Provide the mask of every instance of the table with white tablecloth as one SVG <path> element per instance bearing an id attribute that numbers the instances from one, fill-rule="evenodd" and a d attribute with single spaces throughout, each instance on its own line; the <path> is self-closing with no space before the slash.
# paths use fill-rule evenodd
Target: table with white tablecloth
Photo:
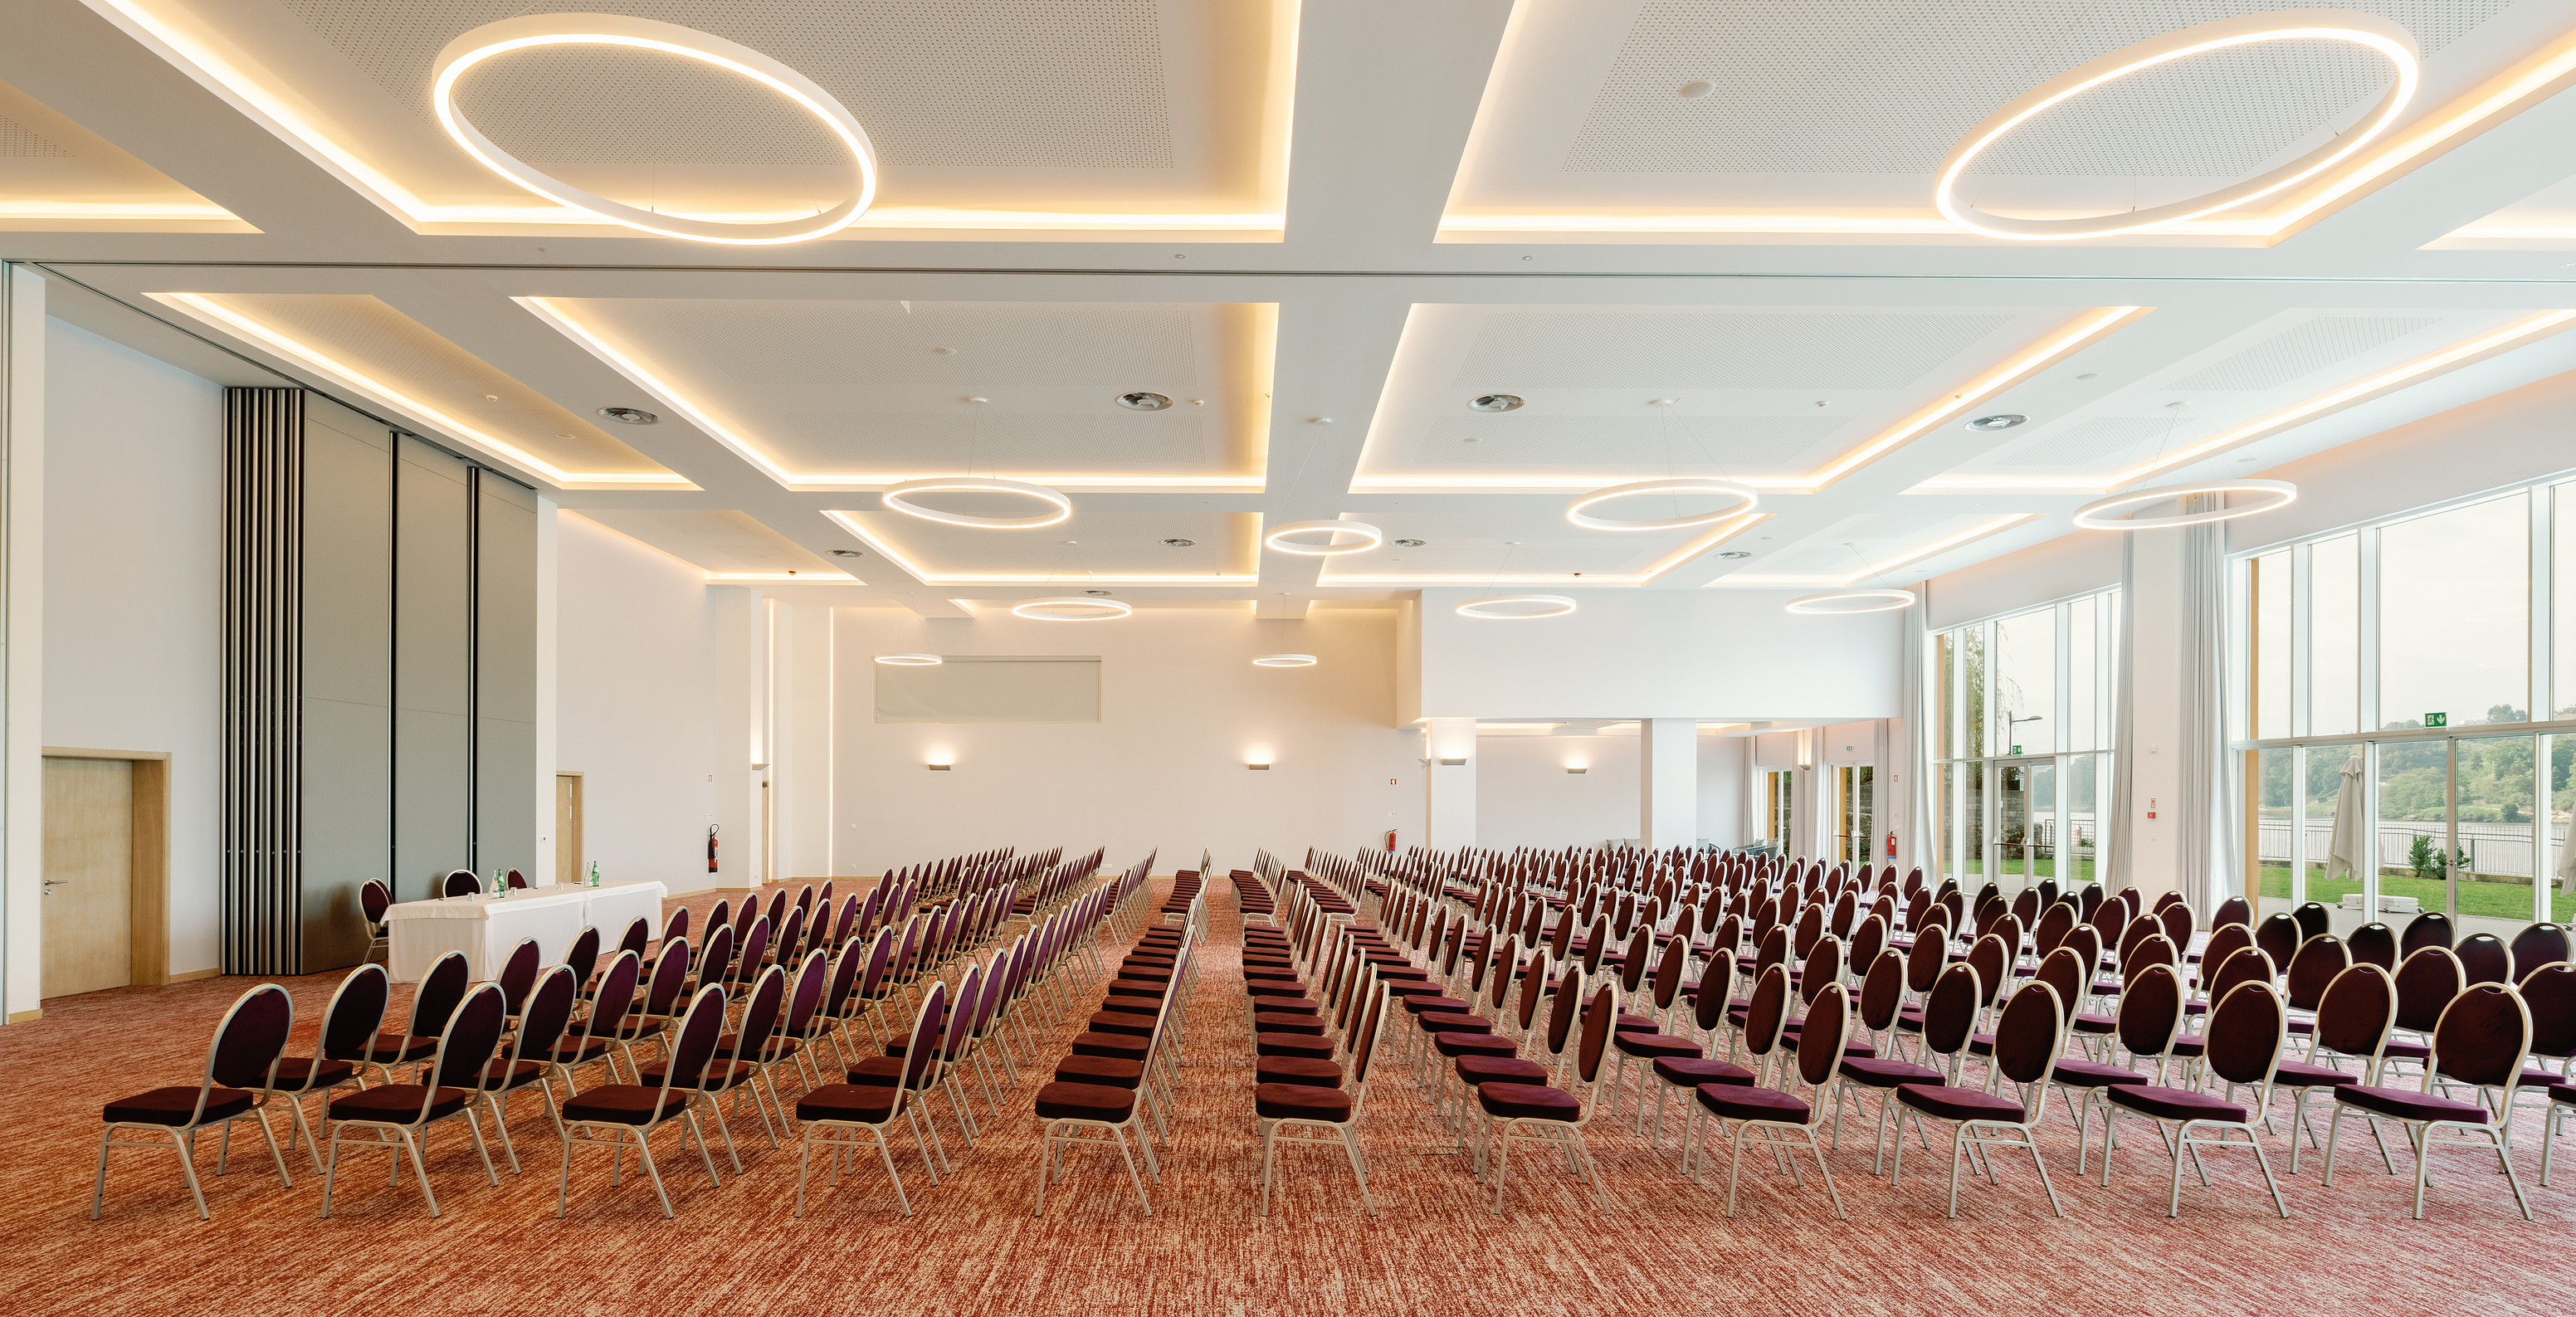
<path id="1" fill-rule="evenodd" d="M 647 922 L 648 938 L 659 939 L 663 932 L 662 905 L 668 893 L 665 885 L 656 881 L 592 887 L 569 885 L 531 889 L 542 894 L 569 890 L 581 893 L 585 901 L 585 922 L 599 929 L 604 952 L 614 950 L 617 941 L 633 918 L 643 917 Z"/>
<path id="2" fill-rule="evenodd" d="M 388 970 L 395 980 L 417 981 L 448 951 L 465 952 L 470 980 L 487 981 L 496 977 L 511 951 L 523 937 L 537 940 L 541 964 L 560 962 L 588 919 L 586 889 L 524 891 L 508 896 L 467 896 L 399 903 L 386 909 L 389 938 Z"/>

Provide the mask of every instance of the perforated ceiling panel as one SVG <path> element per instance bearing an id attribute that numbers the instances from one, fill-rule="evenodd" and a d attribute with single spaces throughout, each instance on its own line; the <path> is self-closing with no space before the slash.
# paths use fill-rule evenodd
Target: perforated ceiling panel
<path id="1" fill-rule="evenodd" d="M 1442 417 L 1432 425 L 1423 443 L 1399 461 L 1407 471 L 1425 467 L 1554 470 L 1572 465 L 1588 471 L 1638 466 L 1638 480 L 1665 475 L 1667 462 L 1687 474 L 1769 463 L 1801 454 L 1850 425 L 1851 417 L 1827 414 L 1779 416 L 1682 416 L 1654 418 L 1514 414 L 1501 417 Z"/>
<path id="2" fill-rule="evenodd" d="M 836 392 L 852 386 L 952 385 L 964 390 L 1003 385 L 1116 385 L 1119 389 L 1184 387 L 1197 379 L 1191 312 L 1174 306 L 1070 305 L 996 308 L 914 302 L 909 313 L 897 302 L 690 301 L 632 303 L 631 310 L 651 316 L 740 385 L 808 390 L 819 380 Z"/>
<path id="3" fill-rule="evenodd" d="M 2013 468 L 2089 468 L 2110 460 L 2142 456 L 2151 445 L 2201 438 L 2204 429 L 2178 414 L 2141 417 L 2100 417 L 2085 421 L 2056 436 L 2044 438 L 2026 448 L 1994 460 L 1994 466 Z"/>
<path id="4" fill-rule="evenodd" d="M 597 47 L 563 47 L 517 52 L 480 64 L 460 81 L 456 98 L 461 112 L 505 150 L 525 160 L 543 163 L 707 165 L 839 165 L 850 153 L 815 117 L 763 85 L 678 55 Z M 604 110 L 631 105 L 686 106 L 687 114 L 612 115 Z"/>
<path id="5" fill-rule="evenodd" d="M 1173 160 L 1156 0 L 894 0 L 878 3 L 778 0 L 757 4 L 678 0 L 576 7 L 649 18 L 695 28 L 771 54 L 828 89 L 860 119 L 887 165 L 1170 168 Z M 457 34 L 532 9 L 508 0 L 278 0 L 400 102 L 426 118 L 429 69 L 438 51 Z M 529 120 L 481 126 L 590 149 L 638 150 L 660 140 L 676 152 L 703 151 L 726 132 L 699 99 L 661 100 L 646 86 L 603 99 L 519 95 Z M 726 162 L 676 154 L 649 158 L 658 163 Z"/>
<path id="6" fill-rule="evenodd" d="M 0 117 L 0 158 L 72 157 L 74 153 L 12 120 Z"/>
<path id="7" fill-rule="evenodd" d="M 2271 0 L 2041 0 L 1843 0 L 1829 4 L 1782 5 L 1763 0 L 1650 0 L 1641 9 L 1562 165 L 1565 170 L 1753 174 L 1930 174 L 1961 135 L 2003 102 L 2061 71 L 2159 34 L 2217 19 L 2294 7 Z M 2373 58 L 2309 51 L 2285 43 L 2279 53 L 2183 60 L 2164 75 L 2106 89 L 2033 130 L 1989 167 L 1999 172 L 2228 176 L 2375 100 L 2385 81 L 2385 65 Z M 2345 8 L 2384 16 L 2411 29 L 2428 57 L 2516 0 L 2346 0 Z M 1698 80 L 1713 84 L 1709 95 L 1685 100 L 1677 89 Z"/>
<path id="8" fill-rule="evenodd" d="M 2174 392 L 2242 392 L 2269 391 L 2437 324 L 2439 316 L 2323 316 L 2272 336 L 2235 355 L 2163 387 Z"/>
<path id="9" fill-rule="evenodd" d="M 1609 387 L 1771 389 L 1902 387 L 2006 324 L 2010 315 L 1925 315 L 1743 312 L 1659 314 L 1587 313 L 1506 313 L 1487 319 L 1457 377 L 1458 385 L 1477 388 Z"/>

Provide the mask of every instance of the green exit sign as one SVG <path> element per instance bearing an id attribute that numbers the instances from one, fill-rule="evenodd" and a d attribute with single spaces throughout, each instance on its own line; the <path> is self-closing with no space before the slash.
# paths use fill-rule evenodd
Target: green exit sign
<path id="1" fill-rule="evenodd" d="M 2442 712 L 2424 714 L 2423 725 L 2427 728 L 2443 728 L 2447 726 L 2447 714 Z"/>
<path id="2" fill-rule="evenodd" d="M 2010 749 L 2010 754 L 2017 756 L 2023 754 L 2023 747 L 2019 744 L 2013 744 Z"/>

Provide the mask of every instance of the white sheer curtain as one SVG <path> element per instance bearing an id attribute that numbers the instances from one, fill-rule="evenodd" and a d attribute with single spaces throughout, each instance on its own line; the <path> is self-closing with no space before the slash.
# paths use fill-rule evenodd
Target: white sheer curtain
<path id="1" fill-rule="evenodd" d="M 1900 662 L 1902 734 L 1900 761 L 1905 778 L 1901 797 L 1907 820 L 1899 862 L 1908 867 L 1921 867 L 1937 878 L 1940 823 L 1935 807 L 1933 754 L 1934 734 L 1928 721 L 1937 714 L 1938 702 L 1929 697 L 1926 659 L 1929 645 L 1930 581 L 1914 586 L 1915 602 L 1907 611 L 1903 635 L 1904 651 Z"/>
<path id="2" fill-rule="evenodd" d="M 2181 645 L 2178 698 L 2180 807 L 2177 817 L 2177 887 L 2197 913 L 2209 914 L 2222 876 L 2237 871 L 2231 860 L 2241 844 L 2236 818 L 2239 793 L 2233 789 L 2235 758 L 2226 747 L 2227 582 L 2224 534 L 2221 522 L 2183 528 Z M 2196 511 L 2217 497 L 2205 494 L 2185 501 L 2186 507 Z"/>
<path id="3" fill-rule="evenodd" d="M 2114 641 L 2114 708 L 2108 818 L 2104 836 L 2097 838 L 2096 852 L 2101 858 L 2101 880 L 2106 891 L 2115 892 L 2134 885 L 2136 879 L 2130 850 L 2135 816 L 2133 796 L 2138 760 L 2134 690 L 2136 665 L 2134 637 L 2137 613 L 2136 532 L 2122 534 L 2121 601 Z"/>

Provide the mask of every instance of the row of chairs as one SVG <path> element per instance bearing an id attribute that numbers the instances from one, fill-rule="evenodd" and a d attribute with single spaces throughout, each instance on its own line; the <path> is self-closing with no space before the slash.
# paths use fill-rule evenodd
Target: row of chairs
<path id="1" fill-rule="evenodd" d="M 1100 1008 L 1088 1016 L 1085 1031 L 1072 1039 L 1051 1080 L 1037 1091 L 1032 1108 L 1040 1124 L 1038 1183 L 1034 1214 L 1043 1217 L 1047 1188 L 1062 1175 L 1066 1150 L 1116 1145 L 1147 1217 L 1153 1208 L 1136 1166 L 1135 1151 L 1142 1150 L 1148 1172 L 1159 1184 L 1161 1168 L 1153 1146 L 1158 1139 L 1167 1143 L 1181 1064 L 1183 1015 L 1207 912 L 1203 875 L 1185 870 L 1176 875 L 1174 890 L 1158 907 L 1159 922 L 1142 933 L 1108 975 Z"/>

